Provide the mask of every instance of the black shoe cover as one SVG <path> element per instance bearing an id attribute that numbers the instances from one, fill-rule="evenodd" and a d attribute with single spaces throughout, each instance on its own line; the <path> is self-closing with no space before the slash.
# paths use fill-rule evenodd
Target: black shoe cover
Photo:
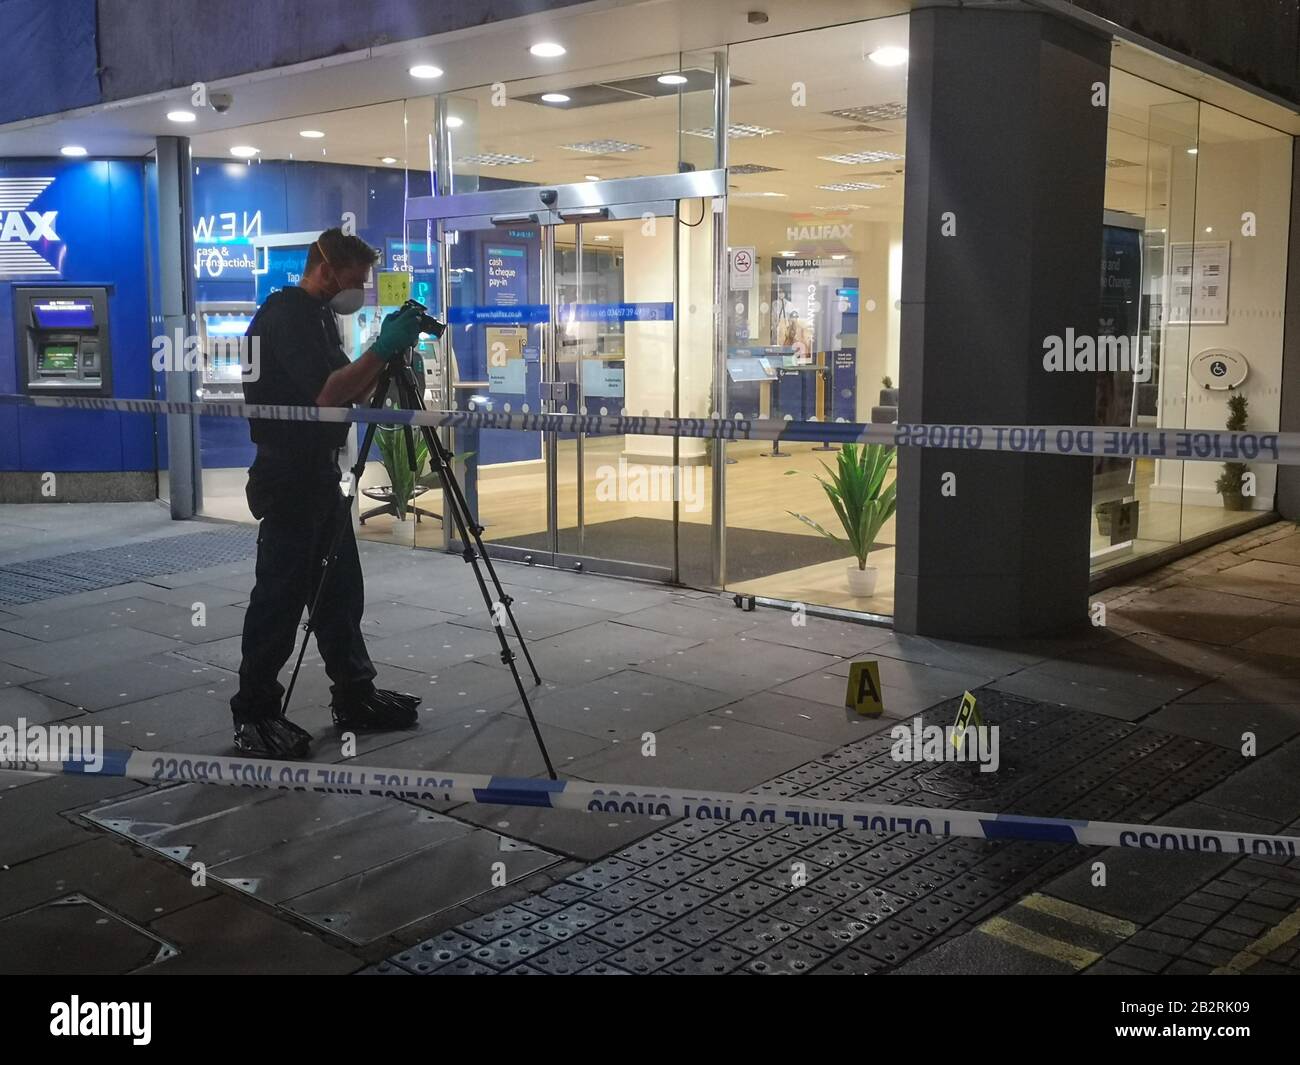
<path id="1" fill-rule="evenodd" d="M 242 753 L 264 758 L 301 758 L 309 752 L 311 734 L 281 716 L 252 721 L 236 724 L 234 741 L 236 749 Z"/>
<path id="2" fill-rule="evenodd" d="M 387 730 L 408 728 L 417 724 L 420 701 L 418 696 L 377 689 L 364 699 L 335 702 L 332 706 L 333 721 L 337 728 L 363 731 L 370 730 Z"/>

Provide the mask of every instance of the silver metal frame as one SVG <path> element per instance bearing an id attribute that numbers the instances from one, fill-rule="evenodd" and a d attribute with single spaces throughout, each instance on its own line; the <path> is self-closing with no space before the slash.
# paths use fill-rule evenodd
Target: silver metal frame
<path id="1" fill-rule="evenodd" d="M 725 169 L 544 186 L 535 186 L 451 195 L 410 198 L 407 204 L 407 219 L 492 218 L 518 214 L 520 222 L 533 214 L 565 213 L 595 208 L 634 205 L 724 196 L 726 188 Z M 556 222 L 574 222 L 579 219 L 559 217 Z M 553 194 L 555 198 L 549 202 L 542 201 L 542 196 Z M 613 212 L 608 217 L 621 217 Z"/>
<path id="2" fill-rule="evenodd" d="M 714 268 L 714 330 L 713 407 L 724 419 L 729 417 L 727 365 L 727 307 L 729 303 L 729 270 L 727 236 L 727 211 L 713 212 Z M 712 453 L 712 508 L 711 567 L 714 586 L 720 589 L 726 588 L 726 442 L 720 438 L 714 441 Z M 725 175 L 728 164 L 729 92 L 729 51 L 723 48 L 715 54 L 715 113 L 716 147 L 715 166 Z M 725 207 L 725 182 L 723 195 Z"/>

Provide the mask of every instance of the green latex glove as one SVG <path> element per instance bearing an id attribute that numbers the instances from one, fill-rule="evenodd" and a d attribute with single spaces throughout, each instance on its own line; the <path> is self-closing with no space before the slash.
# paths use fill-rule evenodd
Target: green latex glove
<path id="1" fill-rule="evenodd" d="M 412 307 L 389 313 L 383 320 L 379 334 L 371 348 L 378 356 L 386 362 L 395 356 L 418 343 L 420 335 L 419 326 L 420 312 Z"/>

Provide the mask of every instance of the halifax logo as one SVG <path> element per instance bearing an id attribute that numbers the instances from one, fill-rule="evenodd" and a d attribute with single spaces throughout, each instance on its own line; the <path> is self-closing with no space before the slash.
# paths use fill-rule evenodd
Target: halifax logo
<path id="1" fill-rule="evenodd" d="M 31 205 L 54 181 L 54 177 L 0 177 L 0 277 L 59 276 L 61 272 L 58 266 L 43 255 L 55 251 L 48 246 L 62 243 L 55 229 L 58 211 L 29 210 Z"/>

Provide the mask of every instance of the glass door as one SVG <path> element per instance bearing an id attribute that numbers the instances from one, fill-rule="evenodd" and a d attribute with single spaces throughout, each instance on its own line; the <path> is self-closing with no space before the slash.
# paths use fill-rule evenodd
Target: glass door
<path id="1" fill-rule="evenodd" d="M 550 410 L 552 332 L 550 253 L 554 218 L 543 211 L 521 216 L 480 215 L 446 219 L 441 227 L 447 281 L 445 291 L 448 325 L 444 343 L 452 409 L 489 413 L 543 413 Z M 484 541 L 509 546 L 519 558 L 553 565 L 552 475 L 549 433 L 470 428 L 457 431 L 451 444 L 466 498 L 484 529 Z M 455 545 L 455 528 L 449 529 L 449 541 Z"/>
<path id="2" fill-rule="evenodd" d="M 587 218 L 557 226 L 554 235 L 556 393 L 564 410 L 598 416 L 675 414 L 677 377 L 676 260 L 674 244 L 675 202 L 593 209 Z M 557 564 L 575 568 L 597 568 L 666 580 L 674 578 L 675 510 L 679 489 L 675 439 L 642 435 L 555 434 Z"/>
<path id="3" fill-rule="evenodd" d="M 710 408 L 713 355 L 713 228 L 702 224 L 722 190 L 721 171 L 546 188 L 519 188 L 414 201 L 415 219 L 436 219 L 444 270 L 446 383 L 453 409 L 506 413 L 707 417 Z M 710 451 L 702 441 L 650 435 L 459 429 L 451 443 L 465 490 L 495 557 L 658 580 L 682 580 L 681 525 L 691 521 L 690 554 L 702 572 L 711 556 Z M 452 529 L 447 546 L 458 550 Z"/>

